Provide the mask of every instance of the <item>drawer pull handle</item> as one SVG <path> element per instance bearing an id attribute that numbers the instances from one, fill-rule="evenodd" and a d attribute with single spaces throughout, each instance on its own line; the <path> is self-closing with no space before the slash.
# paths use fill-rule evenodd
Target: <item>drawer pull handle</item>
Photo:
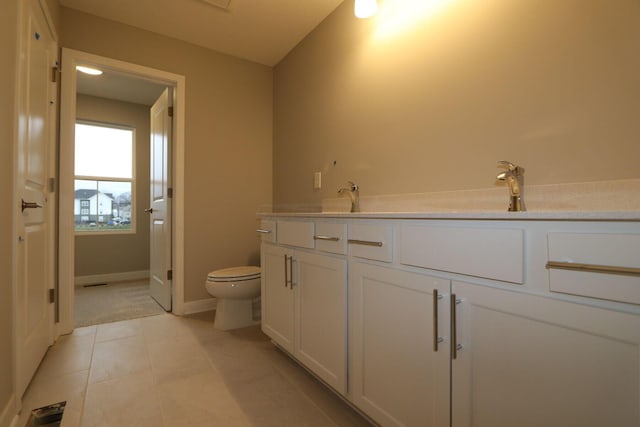
<path id="1" fill-rule="evenodd" d="M 609 274 L 613 274 L 635 276 L 640 276 L 640 268 L 624 267 L 600 265 L 567 262 L 549 261 L 546 265 L 546 269 L 562 269 L 567 270 L 588 272 Z"/>
<path id="2" fill-rule="evenodd" d="M 340 238 L 339 237 L 335 237 L 320 235 L 314 235 L 313 238 L 315 240 L 331 241 L 336 242 L 340 240 Z"/>
<path id="3" fill-rule="evenodd" d="M 383 242 L 368 241 L 362 240 L 352 239 L 348 239 L 348 243 L 351 244 L 361 245 L 368 246 L 381 247 L 383 246 Z"/>
<path id="4" fill-rule="evenodd" d="M 262 229 L 256 229 L 256 232 L 259 233 L 264 234 L 268 234 L 272 233 L 272 230 Z"/>

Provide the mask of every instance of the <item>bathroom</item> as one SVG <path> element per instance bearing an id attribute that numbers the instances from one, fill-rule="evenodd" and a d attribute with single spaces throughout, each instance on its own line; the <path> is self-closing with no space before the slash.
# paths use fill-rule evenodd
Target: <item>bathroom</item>
<path id="1" fill-rule="evenodd" d="M 186 77 L 184 209 L 184 259 L 183 278 L 185 311 L 193 311 L 210 299 L 202 282 L 210 271 L 228 266 L 258 264 L 257 210 L 319 211 L 325 199 L 337 198 L 337 190 L 350 180 L 358 183 L 362 200 L 374 196 L 485 189 L 503 191 L 506 211 L 507 190 L 495 181 L 498 160 L 509 160 L 525 168 L 526 187 L 579 183 L 640 180 L 637 160 L 640 156 L 638 113 L 640 109 L 639 13 L 637 3 L 568 0 L 560 2 L 439 0 L 413 11 L 396 10 L 385 22 L 382 15 L 372 20 L 355 20 L 351 1 L 342 2 L 312 33 L 279 62 L 267 65 L 244 60 L 60 5 L 65 1 L 49 0 L 51 15 L 57 24 L 60 46 L 173 72 Z M 314 190 L 314 173 L 322 173 L 322 188 Z"/>
<path id="2" fill-rule="evenodd" d="M 333 198 L 348 179 L 358 183 L 361 197 L 396 194 L 497 188 L 498 160 L 509 160 L 526 168 L 526 186 L 635 179 L 639 176 L 634 163 L 640 148 L 634 141 L 639 127 L 632 118 L 638 109 L 636 75 L 638 60 L 633 56 L 635 33 L 633 6 L 569 3 L 542 5 L 531 2 L 498 2 L 481 6 L 465 1 L 429 1 L 430 7 L 408 13 L 400 9 L 385 21 L 355 19 L 349 2 L 342 3 L 318 28 L 273 68 L 179 43 L 166 43 L 166 38 L 62 6 L 60 10 L 61 46 L 172 71 L 187 77 L 184 197 L 184 301 L 187 311 L 209 297 L 201 282 L 214 269 L 258 263 L 259 243 L 255 236 L 256 212 L 270 206 L 283 210 L 319 210 L 323 199 Z M 322 172 L 322 188 L 314 191 L 313 182 L 315 172 Z"/>

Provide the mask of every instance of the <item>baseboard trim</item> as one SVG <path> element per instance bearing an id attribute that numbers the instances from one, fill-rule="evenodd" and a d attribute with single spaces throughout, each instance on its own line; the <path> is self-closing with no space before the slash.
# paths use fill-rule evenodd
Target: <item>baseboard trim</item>
<path id="1" fill-rule="evenodd" d="M 75 286 L 82 286 L 91 284 L 135 280 L 147 279 L 149 276 L 149 270 L 143 270 L 141 271 L 136 271 L 113 273 L 94 275 L 80 276 L 76 276 L 74 280 Z"/>
<path id="2" fill-rule="evenodd" d="M 209 298 L 205 299 L 198 300 L 185 302 L 183 307 L 184 309 L 184 315 L 186 315 L 215 310 L 216 306 L 216 298 Z"/>
<path id="3" fill-rule="evenodd" d="M 12 394 L 7 402 L 0 415 L 0 427 L 16 427 L 19 419 L 17 412 L 16 414 L 15 395 Z"/>

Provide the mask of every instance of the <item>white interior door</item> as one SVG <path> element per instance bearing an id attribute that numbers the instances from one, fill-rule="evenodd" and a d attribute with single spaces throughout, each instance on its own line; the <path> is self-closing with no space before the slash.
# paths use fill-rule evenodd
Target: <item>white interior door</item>
<path id="1" fill-rule="evenodd" d="M 150 213 L 150 294 L 165 310 L 170 311 L 172 302 L 171 272 L 171 200 L 169 196 L 170 170 L 169 154 L 171 147 L 172 118 L 170 111 L 170 90 L 168 87 L 151 108 L 150 166 L 150 208 L 146 211 Z"/>
<path id="2" fill-rule="evenodd" d="M 20 41 L 20 57 L 18 113 L 18 138 L 16 150 L 17 157 L 15 175 L 16 186 L 14 204 L 16 214 L 15 237 L 17 243 L 16 300 L 16 390 L 18 398 L 22 396 L 52 340 L 53 318 L 53 304 L 49 304 L 49 290 L 53 288 L 53 219 L 53 195 L 49 193 L 48 183 L 54 172 L 52 165 L 55 141 L 54 134 L 55 106 L 57 93 L 55 85 L 51 80 L 52 70 L 57 60 L 57 46 L 38 0 L 29 0 L 22 3 L 22 23 Z"/>

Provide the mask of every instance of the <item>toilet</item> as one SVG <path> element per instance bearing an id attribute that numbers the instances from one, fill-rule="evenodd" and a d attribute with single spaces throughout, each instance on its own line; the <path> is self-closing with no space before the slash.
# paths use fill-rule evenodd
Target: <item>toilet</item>
<path id="1" fill-rule="evenodd" d="M 242 266 L 217 270 L 209 273 L 205 285 L 209 294 L 216 298 L 216 311 L 214 323 L 215 328 L 221 330 L 232 330 L 261 323 L 253 319 L 253 299 L 260 295 L 261 283 L 260 267 L 252 266 Z"/>

